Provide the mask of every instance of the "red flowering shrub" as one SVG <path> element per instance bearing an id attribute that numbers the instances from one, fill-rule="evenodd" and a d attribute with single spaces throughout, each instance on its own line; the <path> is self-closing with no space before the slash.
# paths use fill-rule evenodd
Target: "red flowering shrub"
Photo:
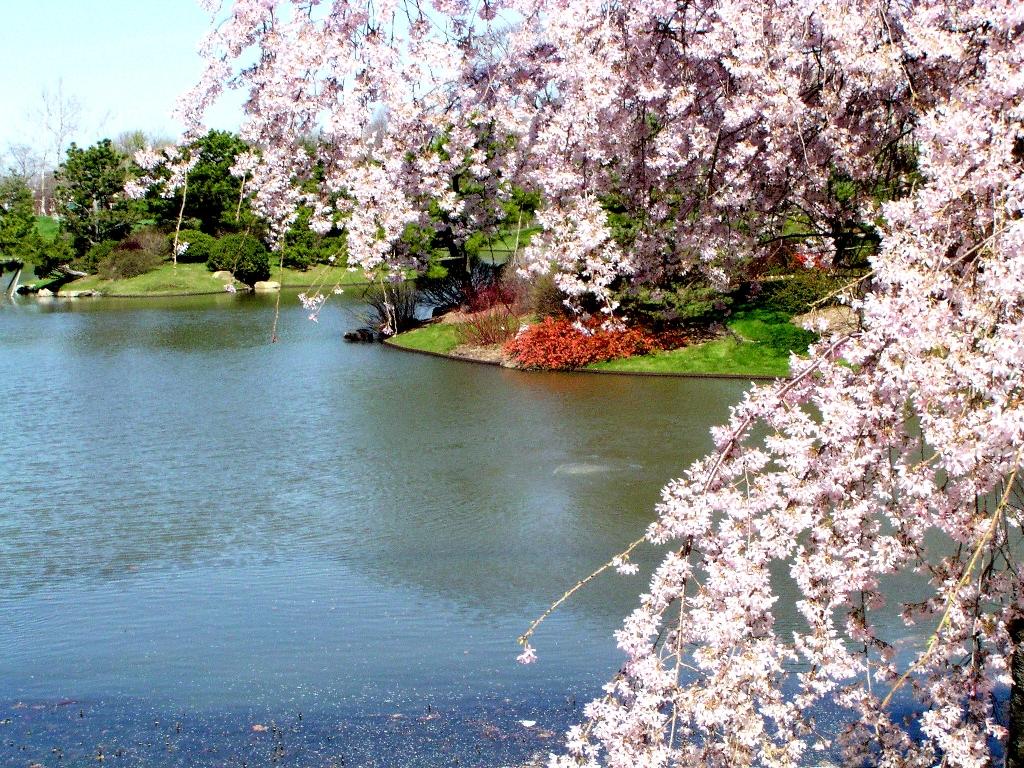
<path id="1" fill-rule="evenodd" d="M 585 333 L 565 319 L 549 317 L 525 330 L 505 345 L 505 350 L 522 368 L 561 370 L 569 370 L 583 367 L 595 362 L 647 353 L 662 347 L 657 339 L 643 330 L 635 328 L 618 331 L 609 331 L 596 328 Z"/>

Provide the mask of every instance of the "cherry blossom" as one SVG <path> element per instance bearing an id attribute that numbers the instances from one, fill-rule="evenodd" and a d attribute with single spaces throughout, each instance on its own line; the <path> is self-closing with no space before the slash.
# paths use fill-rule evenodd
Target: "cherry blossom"
<path id="1" fill-rule="evenodd" d="M 705 0 L 695 2 L 558 0 L 323 2 L 238 0 L 225 6 L 208 3 L 217 22 L 203 48 L 208 68 L 182 110 L 198 132 L 203 112 L 225 87 L 249 94 L 242 136 L 256 148 L 246 169 L 257 209 L 282 233 L 300 205 L 313 205 L 321 225 L 346 229 L 352 266 L 394 275 L 419 262 L 406 237 L 411 227 L 444 227 L 457 239 L 492 220 L 488 206 L 514 183 L 542 192 L 541 233 L 525 254 L 529 271 L 549 271 L 577 306 L 615 312 L 615 285 L 696 273 L 724 287 L 743 277 L 745 265 L 787 239 L 787 224 L 800 221 L 802 246 L 815 263 L 844 258 L 841 242 L 850 222 L 869 222 L 881 239 L 858 300 L 856 333 L 823 337 L 783 381 L 750 389 L 714 435 L 716 450 L 666 485 L 646 539 L 670 550 L 615 639 L 626 657 L 621 670 L 568 735 L 566 755 L 552 757 L 552 766 L 797 766 L 825 749 L 858 766 L 984 766 L 996 760 L 1006 735 L 998 705 L 1008 683 L 1009 622 L 1024 615 L 1017 559 L 1024 494 L 1019 476 L 1024 432 L 1024 4 L 1010 0 L 876 2 Z M 888 604 L 930 638 L 908 652 L 877 620 Z M 782 632 L 777 625 L 780 577 L 797 585 L 799 627 Z M 886 589 L 892 574 L 917 572 L 928 591 L 913 603 Z M 839 733 L 818 727 L 817 713 L 836 706 L 850 721 Z M 628 237 L 615 236 L 608 218 L 618 209 L 635 224 Z M 458 186 L 472 182 L 485 192 L 465 203 Z M 533 626 L 524 637 L 523 663 L 534 660 Z M 316 167 L 324 180 L 318 193 L 302 191 Z M 605 568 L 633 571 L 626 552 Z"/>

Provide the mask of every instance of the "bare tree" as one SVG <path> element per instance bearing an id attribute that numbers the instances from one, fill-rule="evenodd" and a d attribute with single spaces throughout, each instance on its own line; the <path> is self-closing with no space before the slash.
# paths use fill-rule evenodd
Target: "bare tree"
<path id="1" fill-rule="evenodd" d="M 5 151 L 6 161 L 5 167 L 10 173 L 19 177 L 27 182 L 31 183 L 42 170 L 42 158 L 32 146 L 26 143 L 10 143 Z"/>
<path id="2" fill-rule="evenodd" d="M 174 145 L 174 138 L 147 133 L 141 130 L 122 131 L 113 141 L 114 147 L 131 158 L 140 150 L 147 148 L 157 149 Z"/>
<path id="3" fill-rule="evenodd" d="M 58 80 L 55 91 L 44 89 L 41 95 L 41 102 L 36 114 L 36 121 L 46 138 L 42 151 L 41 162 L 42 168 L 39 174 L 39 202 L 41 215 L 47 215 L 47 199 L 46 192 L 47 174 L 44 169 L 58 166 L 72 137 L 79 130 L 83 110 L 81 102 L 73 95 L 65 94 L 62 80 Z M 52 155 L 53 163 L 48 163 Z"/>

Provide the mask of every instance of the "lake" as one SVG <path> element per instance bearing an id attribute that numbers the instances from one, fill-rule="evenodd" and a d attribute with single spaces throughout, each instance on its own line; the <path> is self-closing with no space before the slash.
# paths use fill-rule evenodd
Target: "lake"
<path id="1" fill-rule="evenodd" d="M 223 296 L 163 299 L 14 300 L 0 304 L 0 498 L 0 766 L 80 764 L 96 759 L 112 765 L 509 766 L 551 749 L 621 662 L 611 635 L 645 586 L 643 577 L 605 576 L 556 614 L 537 633 L 538 664 L 518 666 L 516 637 L 562 592 L 645 530 L 662 485 L 711 447 L 708 428 L 723 419 L 746 385 L 740 381 L 526 373 L 341 342 L 342 332 L 358 325 L 356 300 L 342 297 L 310 323 L 291 294 L 283 296 L 277 343 L 270 343 L 275 297 Z"/>

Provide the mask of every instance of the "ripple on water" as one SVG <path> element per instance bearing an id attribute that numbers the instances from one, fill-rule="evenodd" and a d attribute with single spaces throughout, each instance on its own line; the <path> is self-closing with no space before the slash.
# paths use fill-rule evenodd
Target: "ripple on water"
<path id="1" fill-rule="evenodd" d="M 708 448 L 707 426 L 725 418 L 743 383 L 528 374 L 340 343 L 352 316 L 331 303 L 315 326 L 284 296 L 277 344 L 267 343 L 276 299 L 215 297 L 199 299 L 0 304 L 0 495 L 6 506 L 0 521 L 0 698 L 3 765 L 53 764 L 55 748 L 80 765 L 99 749 L 126 765 L 243 765 L 275 758 L 274 727 L 285 742 L 281 763 L 316 765 L 454 765 L 509 765 L 546 746 L 519 719 L 558 732 L 576 710 L 563 711 L 566 691 L 587 698 L 621 663 L 611 635 L 644 586 L 640 579 L 608 579 L 546 623 L 538 640 L 542 661 L 526 669 L 514 663 L 517 635 L 559 594 L 647 527 L 661 485 Z M 62 697 L 84 704 L 57 706 Z"/>

